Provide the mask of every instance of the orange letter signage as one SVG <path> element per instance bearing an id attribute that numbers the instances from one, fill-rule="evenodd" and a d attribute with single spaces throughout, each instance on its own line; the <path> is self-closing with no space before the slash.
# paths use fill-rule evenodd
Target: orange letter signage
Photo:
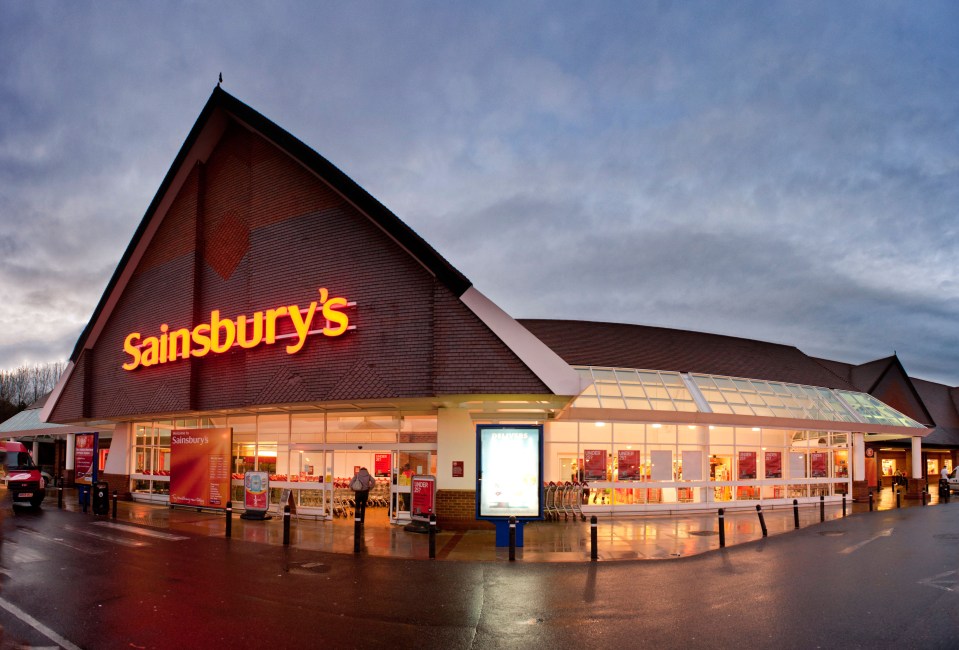
<path id="1" fill-rule="evenodd" d="M 302 350 L 308 335 L 319 334 L 335 338 L 356 327 L 349 324 L 349 316 L 342 310 L 355 304 L 342 297 L 330 297 L 327 288 L 320 288 L 320 301 L 313 301 L 304 309 L 295 304 L 254 312 L 251 316 L 241 315 L 233 319 L 222 319 L 220 310 L 213 310 L 207 322 L 197 324 L 192 329 L 182 328 L 171 330 L 166 323 L 160 325 L 160 335 L 143 338 L 140 332 L 130 333 L 124 340 L 123 349 L 130 359 L 121 366 L 128 371 L 188 358 L 224 353 L 236 346 L 248 349 L 264 344 L 271 345 L 281 340 L 291 339 L 285 348 L 289 355 Z M 287 318 L 292 326 L 292 332 L 279 334 L 277 326 Z M 313 323 L 318 313 L 322 315 L 323 323 Z"/>

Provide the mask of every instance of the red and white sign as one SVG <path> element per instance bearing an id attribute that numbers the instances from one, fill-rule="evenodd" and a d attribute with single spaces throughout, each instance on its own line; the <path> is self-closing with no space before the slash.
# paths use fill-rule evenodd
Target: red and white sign
<path id="1" fill-rule="evenodd" d="M 618 450 L 618 479 L 628 481 L 640 479 L 640 471 L 639 467 L 640 459 L 640 450 Z"/>
<path id="2" fill-rule="evenodd" d="M 607 450 L 587 450 L 584 450 L 585 481 L 598 481 L 606 480 Z"/>
<path id="3" fill-rule="evenodd" d="M 828 456 L 828 452 L 812 452 L 809 454 L 810 466 L 810 476 L 814 478 L 823 478 L 828 477 L 827 460 Z"/>
<path id="4" fill-rule="evenodd" d="M 175 430 L 171 432 L 170 504 L 224 509 L 230 499 L 231 483 L 230 465 L 232 441 L 232 428 L 227 428 Z"/>
<path id="5" fill-rule="evenodd" d="M 738 476 L 739 480 L 755 479 L 757 476 L 757 454 L 753 451 L 739 451 L 739 465 Z"/>
<path id="6" fill-rule="evenodd" d="M 767 451 L 764 456 L 765 464 L 765 478 L 782 478 L 782 453 Z"/>
<path id="7" fill-rule="evenodd" d="M 88 434 L 75 434 L 75 441 L 74 459 L 75 477 L 75 482 L 79 484 L 89 485 L 93 484 L 96 453 L 97 439 L 97 434 L 92 433 Z"/>
<path id="8" fill-rule="evenodd" d="M 415 520 L 429 521 L 430 515 L 434 513 L 435 481 L 435 477 L 430 475 L 417 475 L 412 478 L 411 489 L 411 518 Z"/>
<path id="9" fill-rule="evenodd" d="M 379 477 L 389 477 L 390 473 L 391 458 L 391 454 L 387 453 L 374 453 L 374 476 Z"/>
<path id="10" fill-rule="evenodd" d="M 464 461 L 452 461 L 452 477 L 464 477 Z"/>

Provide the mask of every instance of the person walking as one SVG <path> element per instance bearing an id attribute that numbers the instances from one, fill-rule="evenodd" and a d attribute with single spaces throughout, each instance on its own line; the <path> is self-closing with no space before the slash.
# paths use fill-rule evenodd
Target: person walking
<path id="1" fill-rule="evenodd" d="M 350 483 L 350 487 L 355 493 L 356 514 L 361 523 L 365 523 L 365 513 L 370 490 L 375 484 L 375 480 L 365 467 L 361 467 L 354 476 Z"/>

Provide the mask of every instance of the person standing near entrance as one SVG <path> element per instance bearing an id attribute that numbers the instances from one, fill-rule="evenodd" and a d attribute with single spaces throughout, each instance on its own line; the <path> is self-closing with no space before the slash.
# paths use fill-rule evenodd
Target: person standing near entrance
<path id="1" fill-rule="evenodd" d="M 365 513 L 370 490 L 375 484 L 375 480 L 365 467 L 361 467 L 354 476 L 350 483 L 350 488 L 355 492 L 356 514 L 361 523 L 365 523 Z"/>
<path id="2" fill-rule="evenodd" d="M 949 470 L 947 466 L 943 465 L 940 475 L 939 486 L 939 493 L 941 499 L 949 489 L 948 482 Z"/>

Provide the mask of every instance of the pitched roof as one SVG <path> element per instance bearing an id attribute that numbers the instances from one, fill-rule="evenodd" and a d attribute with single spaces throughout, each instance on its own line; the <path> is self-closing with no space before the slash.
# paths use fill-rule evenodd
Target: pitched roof
<path id="1" fill-rule="evenodd" d="M 691 372 L 768 380 L 851 390 L 850 383 L 818 363 L 796 347 L 721 335 L 638 325 L 562 320 L 520 319 L 520 323 L 555 351 L 569 364 Z"/>
<path id="2" fill-rule="evenodd" d="M 242 123 L 286 152 L 356 207 L 403 247 L 456 296 L 460 296 L 473 284 L 428 243 L 393 213 L 328 160 L 261 114 L 217 86 L 214 90 L 172 164 L 127 247 L 94 312 L 80 336 L 70 357 L 70 363 L 76 363 L 82 350 L 93 344 L 105 317 L 109 315 L 111 300 L 123 290 L 127 277 L 136 264 L 129 263 L 142 253 L 152 232 L 151 225 L 155 216 L 176 193 L 195 161 L 202 160 L 216 142 L 226 125 L 227 116 Z"/>

